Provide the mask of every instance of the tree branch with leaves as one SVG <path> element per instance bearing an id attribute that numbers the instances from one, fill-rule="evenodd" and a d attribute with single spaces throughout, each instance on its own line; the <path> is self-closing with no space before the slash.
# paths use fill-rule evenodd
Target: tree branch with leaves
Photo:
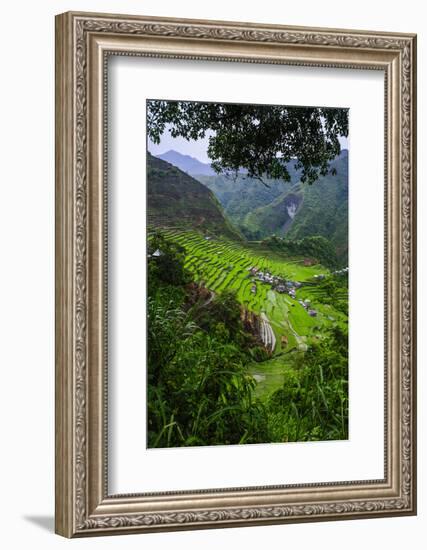
<path id="1" fill-rule="evenodd" d="M 236 176 L 242 169 L 249 178 L 255 178 L 264 182 L 263 178 L 291 180 L 287 165 L 292 161 L 297 170 L 301 170 L 301 181 L 311 184 L 331 171 L 329 164 L 341 151 L 339 137 L 348 137 L 348 110 L 341 108 L 311 107 L 296 107 L 216 103 L 208 103 L 181 101 L 148 100 L 147 105 L 147 129 L 149 139 L 158 145 L 164 132 L 169 131 L 173 138 L 182 137 L 187 140 L 196 140 L 205 138 L 207 134 L 209 143 L 207 152 L 214 170 L 218 173 L 225 173 Z"/>

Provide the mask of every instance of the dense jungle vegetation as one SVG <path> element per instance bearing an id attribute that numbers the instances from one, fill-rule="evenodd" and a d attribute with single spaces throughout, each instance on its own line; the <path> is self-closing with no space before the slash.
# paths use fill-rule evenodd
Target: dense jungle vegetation
<path id="1" fill-rule="evenodd" d="M 189 251 L 172 237 L 155 230 L 150 232 L 148 244 L 148 420 L 147 443 L 149 448 L 205 445 L 346 439 L 348 435 L 348 347 L 346 323 L 327 320 L 323 323 L 314 319 L 315 331 L 307 329 L 306 346 L 282 346 L 273 358 L 266 350 L 256 333 L 250 330 L 242 319 L 242 301 L 231 283 L 218 293 L 211 292 L 204 284 L 205 272 L 195 276 Z M 339 313 L 335 306 L 346 297 L 346 278 L 330 277 L 314 287 L 306 286 L 300 290 L 306 293 L 317 291 L 328 308 Z M 259 392 L 254 372 L 273 361 L 281 367 L 281 376 L 272 391 Z"/>

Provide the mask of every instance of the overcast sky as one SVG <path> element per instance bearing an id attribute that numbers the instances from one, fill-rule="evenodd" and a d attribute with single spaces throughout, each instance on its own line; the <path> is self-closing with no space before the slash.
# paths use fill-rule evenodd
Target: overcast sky
<path id="1" fill-rule="evenodd" d="M 168 131 L 165 131 L 161 137 L 161 141 L 159 145 L 155 144 L 149 140 L 148 143 L 148 148 L 149 152 L 156 156 L 166 152 L 170 150 L 174 150 L 182 154 L 194 157 L 204 163 L 210 163 L 210 160 L 207 155 L 208 140 L 210 135 L 214 132 L 208 131 L 205 138 L 197 141 L 192 140 L 188 141 L 181 137 L 173 138 Z"/>
<path id="2" fill-rule="evenodd" d="M 149 152 L 156 156 L 164 153 L 170 150 L 174 150 L 182 154 L 194 157 L 204 163 L 210 163 L 210 160 L 207 155 L 208 139 L 212 132 L 207 132 L 206 137 L 197 141 L 192 140 L 188 141 L 181 137 L 173 138 L 167 130 L 162 135 L 160 144 L 155 144 L 149 140 L 148 143 L 148 148 Z M 342 137 L 340 138 L 341 147 L 348 149 L 348 138 Z"/>

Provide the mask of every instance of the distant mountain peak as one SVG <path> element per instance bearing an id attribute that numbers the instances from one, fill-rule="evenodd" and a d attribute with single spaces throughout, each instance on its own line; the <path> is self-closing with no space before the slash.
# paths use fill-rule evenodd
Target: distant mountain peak
<path id="1" fill-rule="evenodd" d="M 184 154 L 172 149 L 171 149 L 166 152 L 159 155 L 157 156 L 160 158 L 164 156 L 167 156 L 171 158 L 173 157 L 178 159 L 181 158 L 189 159 L 201 162 L 200 160 L 193 156 Z"/>
<path id="2" fill-rule="evenodd" d="M 156 156 L 162 160 L 168 162 L 190 175 L 216 175 L 210 164 L 204 163 L 192 156 L 183 154 L 172 149 L 171 150 Z"/>

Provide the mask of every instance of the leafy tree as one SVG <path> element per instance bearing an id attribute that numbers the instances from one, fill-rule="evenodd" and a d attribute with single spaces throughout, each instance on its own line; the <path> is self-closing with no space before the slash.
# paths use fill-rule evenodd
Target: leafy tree
<path id="1" fill-rule="evenodd" d="M 149 236 L 147 249 L 148 255 L 148 281 L 150 285 L 157 285 L 159 279 L 164 283 L 166 283 L 177 286 L 182 285 L 189 281 L 189 273 L 184 269 L 185 249 L 176 243 L 165 239 L 160 233 L 154 233 Z"/>
<path id="2" fill-rule="evenodd" d="M 197 303 L 192 314 L 197 321 L 198 325 L 204 330 L 208 332 L 215 329 L 220 323 L 223 327 L 221 330 L 222 333 L 226 332 L 232 335 L 239 340 L 238 336 L 242 333 L 243 327 L 240 316 L 241 314 L 239 303 L 237 301 L 235 292 L 227 290 L 217 296 L 207 306 L 197 307 Z"/>
<path id="3" fill-rule="evenodd" d="M 344 273 L 339 275 L 333 275 L 328 277 L 317 286 L 317 294 L 321 299 L 322 303 L 333 305 L 338 310 L 348 316 L 348 273 Z"/>
<path id="4" fill-rule="evenodd" d="M 243 167 L 248 177 L 260 179 L 264 177 L 289 181 L 290 175 L 286 163 L 294 160 L 296 169 L 302 169 L 300 181 L 312 183 L 321 175 L 326 175 L 329 170 L 329 164 L 340 152 L 339 136 L 348 136 L 348 111 L 344 109 L 316 107 L 296 107 L 175 101 L 149 100 L 147 104 L 147 122 L 149 138 L 155 143 L 160 143 L 162 134 L 168 129 L 173 137 L 181 136 L 188 140 L 196 140 L 205 137 L 208 131 L 213 132 L 209 137 L 208 155 L 212 161 L 212 166 L 217 173 L 226 172 L 236 175 Z"/>

